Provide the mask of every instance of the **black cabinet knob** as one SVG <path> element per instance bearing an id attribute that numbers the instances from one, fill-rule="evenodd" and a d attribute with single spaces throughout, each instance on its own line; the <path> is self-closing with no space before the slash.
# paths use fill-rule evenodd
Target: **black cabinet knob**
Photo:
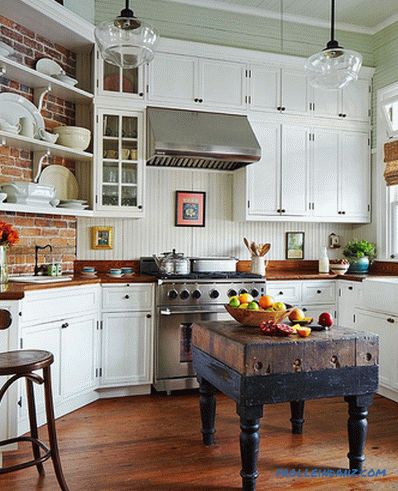
<path id="1" fill-rule="evenodd" d="M 148 319 L 152 317 L 152 315 L 150 314 L 146 314 L 146 318 L 148 318 Z"/>
<path id="2" fill-rule="evenodd" d="M 131 298 L 130 297 L 127 293 L 124 298 L 127 299 Z"/>
<path id="3" fill-rule="evenodd" d="M 196 102 L 199 102 L 199 99 L 197 98 L 195 98 L 194 101 L 194 102 L 198 103 Z"/>
<path id="4" fill-rule="evenodd" d="M 321 294 L 323 292 L 321 290 L 317 290 L 317 294 Z"/>
<path id="5" fill-rule="evenodd" d="M 143 206 L 142 205 L 138 205 L 137 208 L 141 210 L 142 208 L 143 210 Z"/>
<path id="6" fill-rule="evenodd" d="M 145 96 L 144 95 L 143 91 L 142 93 L 141 91 L 138 95 L 141 97 Z"/>
<path id="7" fill-rule="evenodd" d="M 353 288 L 354 287 L 350 286 L 349 285 L 348 290 L 353 290 Z"/>
<path id="8" fill-rule="evenodd" d="M 392 318 L 387 318 L 387 322 L 391 323 L 395 323 L 395 320 Z"/>
<path id="9" fill-rule="evenodd" d="M 282 208 L 281 213 L 285 213 L 286 211 L 287 210 L 283 209 Z"/>
<path id="10" fill-rule="evenodd" d="M 284 293 L 285 292 L 281 291 L 277 294 L 279 295 L 283 295 Z"/>
<path id="11" fill-rule="evenodd" d="M 64 329 L 68 327 L 70 325 L 67 323 L 65 323 L 61 325 L 61 328 Z"/>
<path id="12" fill-rule="evenodd" d="M 282 107 L 281 110 L 284 111 L 286 110 L 286 107 Z"/>
<path id="13" fill-rule="evenodd" d="M 303 312 L 307 312 L 307 310 L 305 307 L 303 308 L 302 309 Z"/>
<path id="14" fill-rule="evenodd" d="M 203 103 L 203 99 L 199 99 L 199 103 Z"/>
<path id="15" fill-rule="evenodd" d="M 343 114 L 343 118 L 346 118 L 347 116 L 347 114 Z"/>
<path id="16" fill-rule="evenodd" d="M 277 109 L 279 112 L 281 110 L 281 106 L 278 106 Z"/>

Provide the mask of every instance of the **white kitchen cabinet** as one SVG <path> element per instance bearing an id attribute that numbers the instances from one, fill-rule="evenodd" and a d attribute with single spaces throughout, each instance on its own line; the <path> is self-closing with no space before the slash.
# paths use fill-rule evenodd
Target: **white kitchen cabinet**
<path id="1" fill-rule="evenodd" d="M 250 110 L 255 111 L 277 111 L 280 104 L 281 97 L 280 96 L 281 70 L 279 66 L 265 65 L 250 65 L 249 70 L 249 88 Z"/>
<path id="2" fill-rule="evenodd" d="M 151 312 L 114 312 L 103 314 L 101 383 L 102 387 L 110 386 L 114 387 L 131 385 L 152 384 L 153 337 L 152 316 Z"/>
<path id="3" fill-rule="evenodd" d="M 309 136 L 310 132 L 306 127 L 299 126 L 282 125 L 282 132 L 281 157 L 281 207 L 282 213 L 290 216 L 299 215 L 305 216 L 309 210 L 308 188 L 309 184 L 309 159 L 310 155 L 309 150 Z"/>
<path id="4" fill-rule="evenodd" d="M 369 80 L 363 79 L 358 79 L 358 80 L 349 84 L 341 90 L 341 110 L 339 114 L 342 114 L 344 119 L 358 121 L 368 122 L 369 120 L 370 99 L 371 89 Z"/>
<path id="5" fill-rule="evenodd" d="M 313 129 L 311 150 L 310 183 L 312 210 L 313 215 L 319 217 L 338 217 L 338 164 L 339 134 L 337 130 L 319 129 Z"/>
<path id="6" fill-rule="evenodd" d="M 213 107 L 216 105 L 223 107 L 242 109 L 246 107 L 247 100 L 246 73 L 246 66 L 241 63 L 228 62 L 224 61 L 207 59 L 199 59 L 199 91 L 199 101 L 200 105 Z"/>
<path id="7" fill-rule="evenodd" d="M 95 208 L 98 215 L 104 216 L 140 218 L 144 213 L 144 188 L 145 172 L 144 149 L 144 116 L 142 112 L 98 108 L 97 113 L 98 130 L 97 135 L 97 155 L 96 178 L 97 186 L 95 202 Z"/>
<path id="8" fill-rule="evenodd" d="M 354 315 L 355 309 L 358 303 L 361 284 L 357 282 L 351 282 L 343 280 L 337 282 L 337 288 L 338 294 L 337 298 L 338 308 L 338 322 L 339 326 L 352 329 L 356 328 Z"/>
<path id="9" fill-rule="evenodd" d="M 386 314 L 382 314 L 364 310 L 357 309 L 355 313 L 355 328 L 370 333 L 375 334 L 379 336 L 379 363 L 380 385 L 394 390 L 398 390 L 398 367 L 396 351 L 398 344 L 398 317 Z"/>
<path id="10" fill-rule="evenodd" d="M 274 298 L 275 301 L 280 301 L 292 305 L 297 305 L 301 303 L 301 282 L 289 281 L 268 281 L 266 286 L 266 290 L 267 294 Z"/>
<path id="11" fill-rule="evenodd" d="M 309 108 L 309 88 L 304 70 L 300 70 L 288 68 L 282 68 L 281 87 L 281 112 L 285 114 L 293 114 L 297 113 L 304 114 L 308 112 Z"/>
<path id="12" fill-rule="evenodd" d="M 311 109 L 311 113 L 315 116 L 327 117 L 332 118 L 337 118 L 340 111 L 341 103 L 341 92 L 336 90 L 329 90 L 321 88 L 317 88 L 311 87 L 310 91 Z"/>
<path id="13" fill-rule="evenodd" d="M 339 133 L 339 194 L 338 213 L 353 219 L 361 218 L 365 219 L 369 217 L 370 211 L 370 156 L 369 136 L 367 132 L 357 132 L 348 131 Z"/>
<path id="14" fill-rule="evenodd" d="M 302 303 L 307 304 L 336 304 L 336 288 L 335 281 L 321 280 L 323 281 L 306 281 L 302 283 Z"/>
<path id="15" fill-rule="evenodd" d="M 194 57 L 168 53 L 158 53 L 152 62 L 148 66 L 149 77 L 147 98 L 149 102 L 157 102 L 169 104 L 193 105 L 195 99 L 199 98 L 198 60 Z"/>

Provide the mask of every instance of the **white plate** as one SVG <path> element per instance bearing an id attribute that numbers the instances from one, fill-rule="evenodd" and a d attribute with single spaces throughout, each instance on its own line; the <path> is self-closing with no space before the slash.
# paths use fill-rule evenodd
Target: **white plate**
<path id="1" fill-rule="evenodd" d="M 80 274 L 87 277 L 95 277 L 97 276 L 97 272 L 90 273 L 88 272 L 83 272 L 83 270 Z"/>
<path id="2" fill-rule="evenodd" d="M 76 86 L 78 82 L 79 81 L 65 74 L 62 73 L 60 74 L 53 75 L 53 77 L 69 86 Z"/>
<path id="3" fill-rule="evenodd" d="M 122 278 L 124 275 L 123 274 L 117 275 L 108 273 L 107 276 L 113 278 Z"/>
<path id="4" fill-rule="evenodd" d="M 30 117 L 37 127 L 39 129 L 45 130 L 45 126 L 43 118 L 34 104 L 24 97 L 10 92 L 2 92 L 0 95 L 0 117 L 12 125 L 16 125 L 19 123 L 19 119 L 23 117 Z"/>
<path id="5" fill-rule="evenodd" d="M 12 56 L 11 55 L 15 52 L 14 48 L 13 48 L 7 44 L 1 41 L 0 42 L 0 55 L 4 57 Z"/>
<path id="6" fill-rule="evenodd" d="M 39 179 L 40 184 L 50 185 L 55 187 L 56 194 L 56 198 L 62 200 L 77 199 L 79 194 L 79 187 L 76 178 L 70 170 L 63 166 L 53 164 L 46 167 L 42 172 Z"/>
<path id="7" fill-rule="evenodd" d="M 45 74 L 49 76 L 53 76 L 64 73 L 63 72 L 63 70 L 61 66 L 53 60 L 52 60 L 48 58 L 43 58 L 39 60 L 38 60 L 35 67 L 38 72 Z"/>

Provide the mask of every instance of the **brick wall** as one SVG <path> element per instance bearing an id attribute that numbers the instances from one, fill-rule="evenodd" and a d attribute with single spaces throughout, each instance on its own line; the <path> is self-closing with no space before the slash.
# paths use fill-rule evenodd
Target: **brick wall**
<path id="1" fill-rule="evenodd" d="M 62 262 L 64 271 L 72 271 L 76 250 L 76 219 L 72 217 L 23 214 L 19 213 L 0 213 L 0 220 L 14 224 L 20 233 L 21 239 L 19 243 L 10 250 L 9 260 L 11 273 L 29 273 L 33 271 L 34 259 L 34 246 L 51 244 L 53 248 L 53 254 L 46 253 L 38 258 L 42 262 L 51 261 L 52 254 L 57 261 Z M 75 54 L 60 46 L 49 41 L 23 26 L 0 15 L 0 40 L 13 47 L 16 52 L 13 58 L 19 62 L 33 68 L 40 58 L 47 57 L 57 61 L 70 76 L 74 77 L 76 73 L 76 58 Z M 31 181 L 33 176 L 32 163 L 32 155 L 28 152 L 14 148 L 0 146 L 0 182 L 15 180 Z M 71 103 L 48 94 L 45 101 L 42 112 L 47 130 L 51 131 L 54 127 L 62 124 L 75 125 L 75 106 Z M 33 102 L 33 91 L 28 87 L 0 75 L 0 92 L 6 91 L 20 94 Z M 53 158 L 49 161 L 54 164 L 63 165 L 74 171 L 74 162 L 58 158 Z"/>

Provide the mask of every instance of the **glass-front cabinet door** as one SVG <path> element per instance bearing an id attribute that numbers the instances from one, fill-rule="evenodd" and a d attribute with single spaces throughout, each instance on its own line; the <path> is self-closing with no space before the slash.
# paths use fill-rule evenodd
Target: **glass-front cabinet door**
<path id="1" fill-rule="evenodd" d="M 97 166 L 98 184 L 96 200 L 97 210 L 106 212 L 110 216 L 142 216 L 143 210 L 144 159 L 143 150 L 143 114 L 139 112 L 108 110 L 101 109 L 98 113 L 98 137 L 99 135 Z"/>
<path id="2" fill-rule="evenodd" d="M 129 95 L 133 98 L 144 99 L 144 80 L 143 82 L 144 67 L 140 67 L 132 69 L 123 69 L 103 61 L 101 56 L 97 54 L 97 60 L 98 66 L 97 71 L 98 81 L 97 86 L 98 94 L 103 95 L 114 95 L 119 96 L 123 94 Z"/>

